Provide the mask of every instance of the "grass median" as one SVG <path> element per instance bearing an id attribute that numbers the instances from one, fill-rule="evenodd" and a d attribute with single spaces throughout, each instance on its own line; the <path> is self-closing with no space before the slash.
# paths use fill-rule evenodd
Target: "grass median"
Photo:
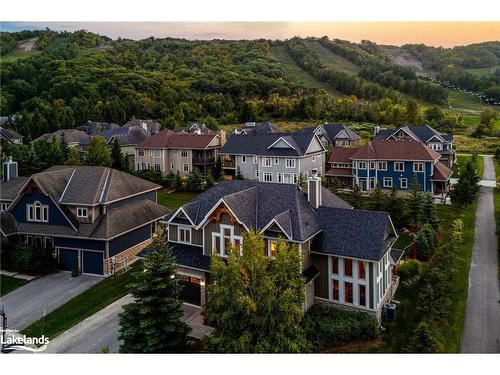
<path id="1" fill-rule="evenodd" d="M 22 333 L 29 337 L 38 337 L 43 334 L 51 340 L 80 322 L 96 313 L 117 300 L 123 297 L 129 293 L 128 285 L 133 281 L 132 276 L 132 270 L 139 266 L 140 261 L 135 263 L 128 271 L 117 274 L 104 279 L 39 320 L 35 322 L 23 330 Z"/>
<path id="2" fill-rule="evenodd" d="M 9 276 L 4 275 L 0 275 L 0 296 L 3 296 L 12 291 L 26 284 L 26 280 Z"/>

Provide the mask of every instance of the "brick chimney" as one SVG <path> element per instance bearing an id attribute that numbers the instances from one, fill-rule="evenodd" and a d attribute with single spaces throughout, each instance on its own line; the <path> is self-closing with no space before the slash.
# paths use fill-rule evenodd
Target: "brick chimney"
<path id="1" fill-rule="evenodd" d="M 318 170 L 313 168 L 311 176 L 308 180 L 308 199 L 311 205 L 315 208 L 317 208 L 322 205 L 322 192 L 321 179 L 318 175 Z"/>

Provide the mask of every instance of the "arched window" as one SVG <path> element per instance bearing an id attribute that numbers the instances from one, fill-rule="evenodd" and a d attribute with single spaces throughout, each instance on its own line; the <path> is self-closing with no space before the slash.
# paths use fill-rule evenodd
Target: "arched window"
<path id="1" fill-rule="evenodd" d="M 43 205 L 40 201 L 36 201 L 32 204 L 28 204 L 27 207 L 27 221 L 44 222 L 48 222 L 49 210 L 48 205 Z"/>

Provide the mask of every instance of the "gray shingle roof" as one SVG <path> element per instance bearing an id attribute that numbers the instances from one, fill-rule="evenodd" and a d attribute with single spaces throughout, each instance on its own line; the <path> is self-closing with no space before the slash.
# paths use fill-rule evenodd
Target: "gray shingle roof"
<path id="1" fill-rule="evenodd" d="M 201 194 L 182 207 L 193 223 L 197 225 L 201 223 L 210 210 L 212 210 L 218 201 L 223 198 L 225 202 L 238 218 L 249 228 L 251 227 L 261 229 L 265 227 L 274 219 L 278 222 L 292 239 L 299 241 L 305 240 L 321 230 L 315 211 L 308 201 L 306 193 L 295 185 L 289 184 L 267 183 L 246 180 L 242 181 L 235 180 L 222 182 Z M 328 206 L 349 208 L 349 205 L 324 188 L 322 196 Z"/>
<path id="2" fill-rule="evenodd" d="M 393 134 L 400 130 L 404 130 L 415 138 L 419 141 L 425 143 L 434 136 L 442 137 L 445 141 L 450 142 L 453 140 L 453 135 L 439 132 L 428 125 L 422 126 L 402 126 L 397 129 L 393 130 L 388 130 L 380 131 L 375 135 L 374 140 L 382 140 L 386 139 Z"/>
<path id="3" fill-rule="evenodd" d="M 332 141 L 342 130 L 345 131 L 349 138 L 349 139 L 354 140 L 358 140 L 362 138 L 351 129 L 347 126 L 343 124 L 325 123 L 327 124 L 320 125 L 324 128 L 327 135 L 330 139 Z"/>
<path id="4" fill-rule="evenodd" d="M 45 235 L 81 237 L 92 239 L 110 239 L 128 231 L 164 217 L 170 212 L 167 208 L 149 200 L 145 199 L 136 201 L 117 207 L 109 209 L 105 215 L 101 215 L 94 223 L 76 223 L 77 231 L 69 226 L 62 226 L 34 223 L 29 223 L 17 222 L 14 217 L 10 212 L 2 212 L 1 228 L 4 233 L 11 232 L 18 232 Z"/>
<path id="5" fill-rule="evenodd" d="M 4 138 L 10 140 L 19 139 L 17 140 L 22 140 L 24 137 L 18 133 L 14 131 L 9 129 L 5 129 L 0 127 L 0 138 L 2 139 Z"/>
<path id="6" fill-rule="evenodd" d="M 18 177 L 12 179 L 8 181 L 0 181 L 0 200 L 6 200 L 11 201 L 15 199 L 21 187 L 25 184 L 29 177 Z"/>
<path id="7" fill-rule="evenodd" d="M 49 193 L 55 201 L 64 204 L 74 204 L 93 205 L 99 203 L 105 203 L 125 198 L 128 196 L 155 189 L 160 189 L 161 186 L 132 175 L 113 169 L 105 167 L 93 166 L 54 166 L 43 172 L 33 175 L 33 177 L 47 193 Z"/>
<path id="8" fill-rule="evenodd" d="M 385 212 L 353 210 L 334 208 L 320 207 L 317 211 L 317 216 L 322 229 L 321 234 L 315 239 L 314 248 L 319 252 L 336 255 L 376 261 L 380 260 L 396 237 L 391 235 L 386 239 L 386 230 L 389 223 L 389 214 Z"/>
<path id="9" fill-rule="evenodd" d="M 68 143 L 88 144 L 90 140 L 90 136 L 83 131 L 76 129 L 62 129 L 52 133 L 45 133 L 34 141 L 43 140 L 47 142 L 51 142 L 54 137 L 57 140 L 59 140 L 63 133 Z"/>
<path id="10" fill-rule="evenodd" d="M 220 151 L 221 154 L 240 154 L 251 155 L 274 156 L 304 156 L 314 136 L 312 132 L 298 132 L 294 133 L 265 133 L 243 134 L 231 134 Z M 294 148 L 268 148 L 281 138 Z"/>

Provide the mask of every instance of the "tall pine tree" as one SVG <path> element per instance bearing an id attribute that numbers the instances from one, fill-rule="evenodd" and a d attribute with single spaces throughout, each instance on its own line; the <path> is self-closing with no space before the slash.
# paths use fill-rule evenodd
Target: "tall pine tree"
<path id="1" fill-rule="evenodd" d="M 119 170 L 124 170 L 125 160 L 124 156 L 121 150 L 118 140 L 115 137 L 112 144 L 111 152 L 112 162 L 112 167 Z"/>
<path id="2" fill-rule="evenodd" d="M 150 251 L 146 256 L 143 266 L 134 273 L 135 282 L 131 286 L 131 293 L 135 299 L 134 303 L 124 306 L 124 311 L 119 315 L 120 325 L 120 333 L 119 338 L 123 343 L 120 348 L 121 353 L 169 353 L 185 351 L 187 335 L 191 330 L 189 326 L 182 321 L 182 302 L 177 298 L 182 288 L 179 282 L 174 261 L 163 236 L 157 236 L 150 247 Z"/>

